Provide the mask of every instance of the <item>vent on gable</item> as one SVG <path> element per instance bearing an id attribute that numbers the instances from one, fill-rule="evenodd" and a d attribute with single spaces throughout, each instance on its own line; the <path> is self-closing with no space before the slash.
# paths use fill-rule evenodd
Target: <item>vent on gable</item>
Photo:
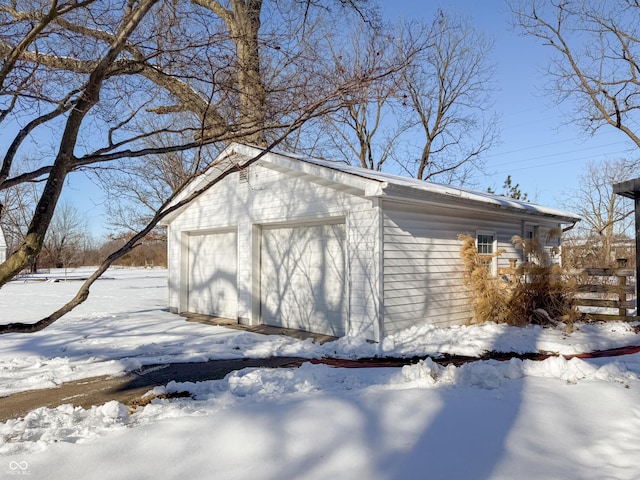
<path id="1" fill-rule="evenodd" d="M 242 169 L 244 170 L 240 170 L 239 175 L 239 183 L 247 183 L 249 179 L 249 169 L 247 168 Z"/>

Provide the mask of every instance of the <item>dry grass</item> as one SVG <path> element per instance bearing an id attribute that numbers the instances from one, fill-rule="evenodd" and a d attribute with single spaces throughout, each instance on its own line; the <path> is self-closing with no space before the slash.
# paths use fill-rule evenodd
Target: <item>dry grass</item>
<path id="1" fill-rule="evenodd" d="M 150 404 L 155 400 L 169 399 L 178 398 L 184 398 L 192 396 L 189 392 L 174 392 L 176 393 L 164 394 L 156 394 L 146 395 L 132 399 L 133 400 L 128 401 L 126 405 L 130 414 L 131 414 L 142 408 Z"/>
<path id="2" fill-rule="evenodd" d="M 493 276 L 486 262 L 505 253 L 499 250 L 492 258 L 480 256 L 477 251 L 474 238 L 463 234 L 459 238 L 462 242 L 461 255 L 465 266 L 464 277 L 465 284 L 469 286 L 473 296 L 474 314 L 474 322 L 479 323 L 491 321 L 513 325 L 540 324 L 557 324 L 561 322 L 571 325 L 580 315 L 574 307 L 572 301 L 574 289 L 571 281 L 567 280 L 560 266 L 551 263 L 540 241 L 536 238 L 525 241 L 518 237 L 512 239 L 515 246 L 524 252 L 524 258 L 529 259 L 517 267 L 509 279 Z"/>

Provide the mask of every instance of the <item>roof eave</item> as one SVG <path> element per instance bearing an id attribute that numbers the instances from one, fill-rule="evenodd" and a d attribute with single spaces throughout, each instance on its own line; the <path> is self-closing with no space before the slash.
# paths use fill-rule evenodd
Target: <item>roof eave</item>
<path id="1" fill-rule="evenodd" d="M 438 192 L 430 192 L 400 185 L 390 184 L 384 184 L 382 195 L 380 197 L 389 199 L 408 200 L 415 203 L 424 203 L 437 204 L 445 206 L 451 206 L 453 202 L 460 207 L 478 210 L 486 210 L 491 208 L 498 211 L 505 211 L 520 215 L 550 218 L 562 224 L 574 224 L 581 220 L 581 217 L 568 212 L 556 211 L 533 204 L 527 204 L 525 207 L 519 203 L 509 201 L 509 199 L 502 197 L 495 197 L 494 201 L 482 201 L 472 198 L 468 198 L 461 194 L 453 194 Z"/>
<path id="2" fill-rule="evenodd" d="M 629 180 L 618 183 L 612 185 L 614 195 L 617 194 L 627 198 L 634 199 L 640 195 L 640 177 L 635 179 Z"/>

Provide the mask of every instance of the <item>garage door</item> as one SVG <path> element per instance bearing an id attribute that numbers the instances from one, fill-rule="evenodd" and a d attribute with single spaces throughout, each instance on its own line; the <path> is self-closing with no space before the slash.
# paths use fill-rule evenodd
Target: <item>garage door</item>
<path id="1" fill-rule="evenodd" d="M 261 255 L 261 300 L 262 320 L 266 324 L 338 336 L 345 335 L 347 316 L 345 233 L 345 223 L 263 229 Z"/>
<path id="2" fill-rule="evenodd" d="M 188 311 L 210 315 L 236 319 L 238 314 L 237 273 L 237 231 L 228 231 L 221 233 L 214 233 L 191 235 L 189 239 L 189 266 Z"/>

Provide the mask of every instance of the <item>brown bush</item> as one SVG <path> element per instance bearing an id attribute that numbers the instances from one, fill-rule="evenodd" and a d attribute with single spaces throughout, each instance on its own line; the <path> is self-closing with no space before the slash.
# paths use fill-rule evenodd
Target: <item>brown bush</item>
<path id="1" fill-rule="evenodd" d="M 474 322 L 479 323 L 491 321 L 513 325 L 573 323 L 579 316 L 579 312 L 574 308 L 572 299 L 575 289 L 572 281 L 565 276 L 560 265 L 550 263 L 547 253 L 539 239 L 535 238 L 524 241 L 519 237 L 513 237 L 512 241 L 517 248 L 523 251 L 523 257 L 527 259 L 506 278 L 492 275 L 486 261 L 503 254 L 505 250 L 500 250 L 491 257 L 480 256 L 477 251 L 474 238 L 467 235 L 462 235 L 458 238 L 463 242 L 461 253 L 465 268 L 464 273 L 465 284 L 470 287 L 473 296 L 474 314 Z"/>

